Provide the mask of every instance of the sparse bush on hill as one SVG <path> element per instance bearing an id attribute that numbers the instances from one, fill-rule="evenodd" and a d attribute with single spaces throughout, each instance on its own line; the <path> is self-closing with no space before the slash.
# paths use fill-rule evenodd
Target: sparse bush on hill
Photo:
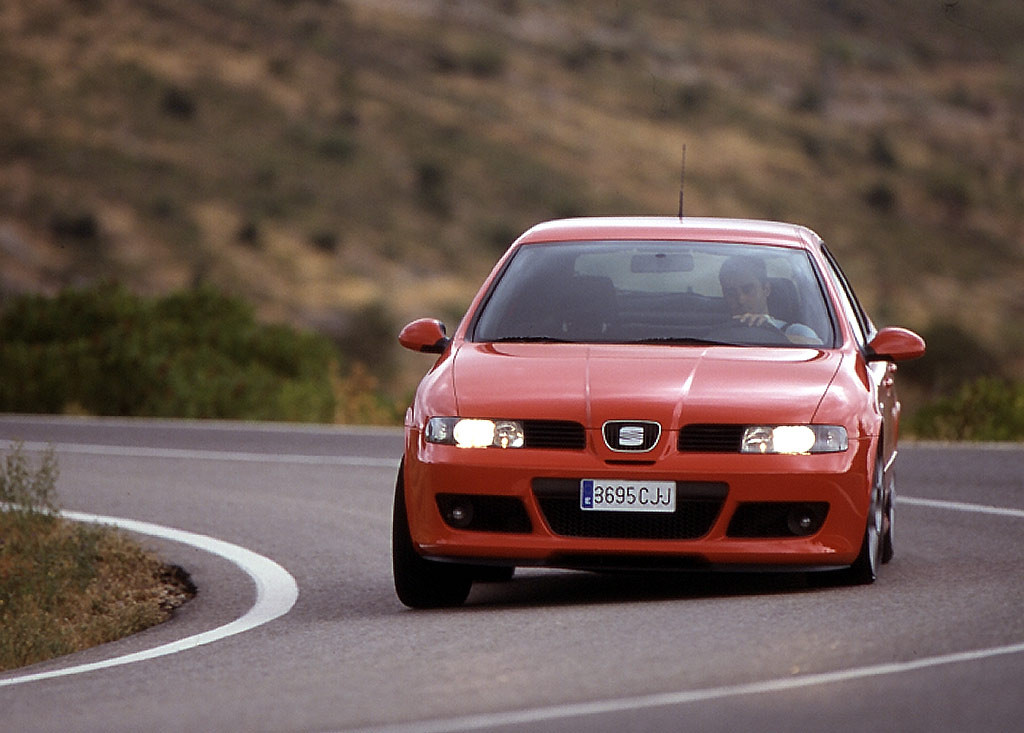
<path id="1" fill-rule="evenodd" d="M 55 298 L 24 296 L 11 300 L 0 314 L 0 411 L 47 413 L 82 412 L 104 415 L 316 421 L 331 421 L 335 407 L 329 374 L 336 355 L 328 339 L 280 325 L 258 324 L 246 303 L 206 288 L 177 293 L 158 300 L 145 300 L 118 286 L 106 285 L 86 290 L 66 290 Z"/>
<path id="2" fill-rule="evenodd" d="M 451 211 L 451 205 L 447 188 L 448 171 L 443 164 L 430 160 L 423 160 L 416 164 L 416 181 L 418 197 L 424 208 L 440 218 L 447 218 Z"/>

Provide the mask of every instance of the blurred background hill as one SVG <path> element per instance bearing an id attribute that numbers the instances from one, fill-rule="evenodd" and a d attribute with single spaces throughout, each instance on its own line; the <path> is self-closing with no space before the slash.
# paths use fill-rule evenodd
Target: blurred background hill
<path id="1" fill-rule="evenodd" d="M 142 297 L 201 287 L 245 300 L 260 320 L 320 331 L 340 348 L 342 392 L 375 391 L 400 406 L 428 364 L 425 357 L 399 353 L 394 334 L 407 319 L 436 315 L 454 326 L 485 273 L 518 233 L 537 221 L 565 215 L 675 214 L 681 146 L 687 144 L 687 214 L 782 219 L 808 225 L 829 241 L 879 325 L 897 323 L 921 330 L 931 345 L 929 358 L 908 368 L 911 400 L 932 400 L 981 375 L 1024 380 L 1024 3 L 1019 0 L 748 0 L 554 2 L 547 0 L 5 0 L 0 6 L 0 308 L 18 295 L 115 282 Z"/>

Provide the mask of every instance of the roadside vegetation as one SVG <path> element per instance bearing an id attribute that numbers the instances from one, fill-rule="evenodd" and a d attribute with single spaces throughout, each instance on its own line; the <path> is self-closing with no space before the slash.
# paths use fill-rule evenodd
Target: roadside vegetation
<path id="1" fill-rule="evenodd" d="M 346 400 L 342 417 L 390 419 L 368 395 L 355 400 L 350 380 L 341 379 L 338 350 L 326 337 L 287 326 L 258 323 L 246 302 L 204 287 L 157 298 L 143 298 L 113 284 L 65 291 L 53 298 L 31 294 L 10 299 L 0 310 L 0 411 L 31 413 L 77 413 L 98 415 L 332 422 L 342 399 Z M 355 381 L 362 390 L 372 390 L 373 384 L 355 374 Z"/>
<path id="2" fill-rule="evenodd" d="M 926 405 L 913 415 L 908 430 L 917 437 L 957 441 L 1024 441 L 1024 382 L 1013 382 L 992 378 L 983 378 L 965 384 L 954 395 L 938 399 Z"/>
<path id="3" fill-rule="evenodd" d="M 676 213 L 681 145 L 687 144 L 686 210 L 689 215 L 764 217 L 809 225 L 827 239 L 879 325 L 901 324 L 927 334 L 965 333 L 1001 366 L 970 377 L 1024 380 L 1023 282 L 1024 142 L 1024 5 L 1018 0 L 978 2 L 833 2 L 720 0 L 714 3 L 598 0 L 584 4 L 513 0 L 423 2 L 192 0 L 87 0 L 9 0 L 0 9 L 0 305 L 22 293 L 55 293 L 107 281 L 151 298 L 208 287 L 250 304 L 255 320 L 323 334 L 339 351 L 332 410 L 320 377 L 287 375 L 288 389 L 275 392 L 248 360 L 230 362 L 246 379 L 233 382 L 207 347 L 174 346 L 184 354 L 164 362 L 170 375 L 210 373 L 205 395 L 138 395 L 129 408 L 61 394 L 57 411 L 228 414 L 225 400 L 260 418 L 393 421 L 428 362 L 397 347 L 395 334 L 411 318 L 434 315 L 453 328 L 483 276 L 516 234 L 539 220 L 568 215 Z M 958 393 L 959 384 L 904 390 L 907 414 Z"/>
<path id="4" fill-rule="evenodd" d="M 181 568 L 167 566 L 116 529 L 72 523 L 59 517 L 56 485 L 59 469 L 53 450 L 44 453 L 37 466 L 33 466 L 20 445 L 15 445 L 5 454 L 0 470 L 0 671 L 38 662 L 126 636 L 167 620 L 175 609 L 192 597 L 196 591 Z"/>
<path id="5" fill-rule="evenodd" d="M 1024 380 L 1012 364 L 1007 364 L 994 352 L 983 344 L 969 331 L 951 322 L 940 321 L 922 332 L 929 348 L 924 358 L 901 365 L 898 376 L 901 396 L 905 409 L 901 430 L 903 434 L 918 438 L 957 441 L 1024 441 Z"/>
<path id="6" fill-rule="evenodd" d="M 358 360 L 342 374 L 343 347 L 321 334 L 300 331 L 290 326 L 260 324 L 244 300 L 219 293 L 207 286 L 158 298 L 135 296 L 120 286 L 104 285 L 78 290 L 67 290 L 52 298 L 38 295 L 19 296 L 0 306 L 0 410 L 9 412 L 349 423 L 399 425 L 409 395 L 390 393 L 381 382 L 379 365 L 370 368 Z M 1024 440 L 1024 381 L 1014 380 L 998 359 L 972 336 L 947 322 L 923 333 L 930 348 L 924 360 L 901 366 L 901 392 L 913 407 L 907 411 L 903 432 L 912 436 L 953 440 Z"/>

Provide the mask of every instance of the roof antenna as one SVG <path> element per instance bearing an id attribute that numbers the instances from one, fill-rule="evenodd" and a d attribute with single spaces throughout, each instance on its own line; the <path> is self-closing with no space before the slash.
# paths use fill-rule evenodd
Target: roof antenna
<path id="1" fill-rule="evenodd" d="M 679 194 L 679 200 L 678 217 L 681 221 L 684 216 L 684 186 L 685 178 L 686 156 L 686 144 L 684 143 L 682 147 L 682 159 Z"/>

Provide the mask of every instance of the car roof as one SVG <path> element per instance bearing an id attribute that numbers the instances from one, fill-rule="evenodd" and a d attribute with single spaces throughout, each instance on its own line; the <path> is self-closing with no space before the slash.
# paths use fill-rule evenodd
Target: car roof
<path id="1" fill-rule="evenodd" d="M 783 246 L 810 249 L 820 246 L 822 240 L 815 232 L 801 225 L 752 219 L 673 217 L 585 217 L 549 221 L 538 224 L 527 231 L 516 242 L 520 244 L 563 241 L 600 240 L 658 240 L 731 242 Z"/>

